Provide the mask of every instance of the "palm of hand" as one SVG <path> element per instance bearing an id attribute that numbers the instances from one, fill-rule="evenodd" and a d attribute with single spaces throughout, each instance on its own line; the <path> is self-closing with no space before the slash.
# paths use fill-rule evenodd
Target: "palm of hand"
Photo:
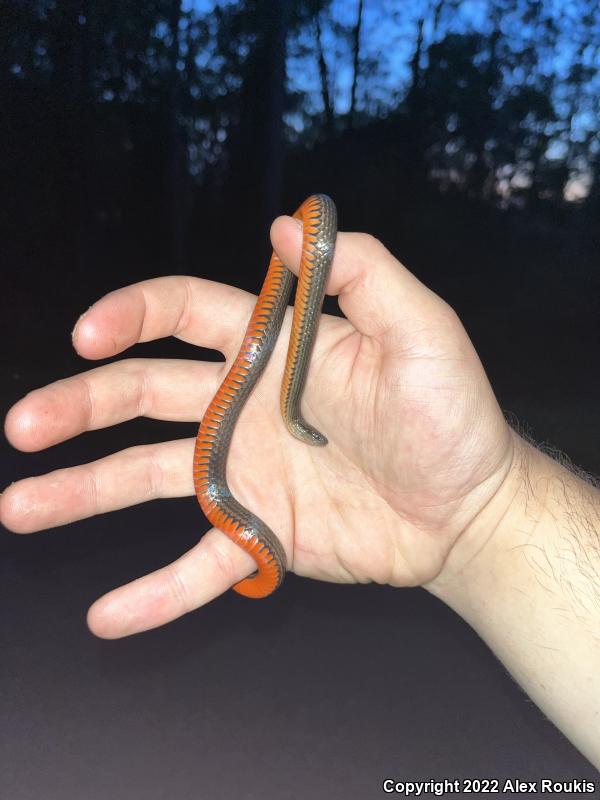
<path id="1" fill-rule="evenodd" d="M 282 370 L 286 336 L 282 335 L 274 360 L 239 426 L 239 437 L 234 441 L 230 458 L 231 486 L 270 524 L 293 554 L 293 568 L 296 573 L 326 580 L 390 583 L 394 585 L 417 585 L 431 580 L 438 573 L 452 544 L 497 488 L 503 462 L 507 462 L 509 443 L 501 434 L 504 424 L 478 359 L 457 317 L 445 306 L 428 327 L 410 333 L 389 330 L 379 341 L 362 335 L 346 320 L 323 316 L 305 399 L 305 417 L 330 439 L 327 448 L 311 448 L 292 439 L 277 418 L 278 377 Z M 247 472 L 248 452 L 252 452 L 252 476 Z M 276 461 L 271 437 L 279 436 Z M 269 419 L 253 420 L 267 407 Z"/>

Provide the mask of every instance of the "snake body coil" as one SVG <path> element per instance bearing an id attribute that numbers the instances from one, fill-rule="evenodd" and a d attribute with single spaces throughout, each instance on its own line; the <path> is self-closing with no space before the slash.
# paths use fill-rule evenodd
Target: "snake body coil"
<path id="1" fill-rule="evenodd" d="M 249 395 L 269 360 L 280 332 L 294 277 L 273 251 L 263 286 L 247 328 L 242 346 L 225 379 L 205 412 L 197 435 L 194 456 L 194 487 L 200 506 L 210 522 L 251 555 L 257 564 L 257 572 L 232 587 L 240 594 L 255 598 L 266 597 L 281 585 L 286 571 L 286 553 L 277 536 L 264 522 L 233 497 L 226 481 L 226 460 L 236 422 Z M 303 222 L 303 246 L 290 339 L 280 398 L 282 417 L 291 434 L 309 444 L 320 446 L 327 444 L 327 439 L 303 420 L 300 404 L 315 338 L 327 281 L 330 271 L 337 229 L 337 216 L 334 202 L 325 195 L 312 195 L 300 206 L 293 216 Z"/>

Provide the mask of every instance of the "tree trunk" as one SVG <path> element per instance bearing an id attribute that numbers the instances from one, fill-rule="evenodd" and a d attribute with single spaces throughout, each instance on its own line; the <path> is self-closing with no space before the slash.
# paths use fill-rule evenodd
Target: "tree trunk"
<path id="1" fill-rule="evenodd" d="M 265 53 L 269 60 L 265 129 L 264 141 L 266 146 L 264 161 L 264 223 L 267 227 L 276 216 L 282 212 L 284 149 L 284 116 L 286 91 L 285 84 L 286 78 L 287 30 L 289 15 L 289 0 L 272 0 L 269 4 L 272 24 L 268 26 L 267 36 L 265 42 Z"/>
<path id="2" fill-rule="evenodd" d="M 446 0 L 439 0 L 435 8 L 433 18 L 433 22 L 431 40 L 433 42 L 435 41 L 438 31 L 439 27 L 439 23 L 444 4 L 445 4 Z"/>
<path id="3" fill-rule="evenodd" d="M 358 5 L 358 11 L 357 20 L 353 30 L 353 75 L 351 93 L 351 101 L 349 118 L 351 127 L 354 127 L 356 123 L 356 102 L 357 84 L 359 72 L 360 54 L 360 37 L 362 24 L 363 10 L 363 0 L 359 0 Z"/>
<path id="4" fill-rule="evenodd" d="M 180 54 L 179 39 L 179 26 L 182 12 L 181 0 L 172 0 L 170 7 L 169 24 L 172 39 L 169 48 L 169 77 L 167 102 L 168 114 L 168 148 L 166 170 L 166 179 L 169 227 L 168 233 L 169 243 L 170 268 L 176 273 L 184 270 L 184 246 L 185 230 L 184 207 L 182 193 L 183 189 L 182 140 L 178 121 L 179 107 L 179 72 L 177 66 Z"/>
<path id="5" fill-rule="evenodd" d="M 334 133 L 334 116 L 329 87 L 329 76 L 322 43 L 322 34 L 319 14 L 316 14 L 315 19 L 317 48 L 318 52 L 318 60 L 322 99 L 323 101 L 325 117 L 325 126 L 327 135 L 330 139 Z"/>

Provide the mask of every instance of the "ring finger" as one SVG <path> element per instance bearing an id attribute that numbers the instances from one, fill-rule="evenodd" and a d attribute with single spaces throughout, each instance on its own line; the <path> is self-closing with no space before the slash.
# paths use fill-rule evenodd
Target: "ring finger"
<path id="1" fill-rule="evenodd" d="M 116 510 L 154 499 L 187 496 L 194 493 L 191 468 L 194 439 L 180 439 L 152 445 L 135 446 L 87 464 L 56 470 L 45 475 L 23 479 L 6 488 L 0 499 L 0 520 L 4 526 L 16 533 L 29 533 L 66 524 L 98 514 Z"/>

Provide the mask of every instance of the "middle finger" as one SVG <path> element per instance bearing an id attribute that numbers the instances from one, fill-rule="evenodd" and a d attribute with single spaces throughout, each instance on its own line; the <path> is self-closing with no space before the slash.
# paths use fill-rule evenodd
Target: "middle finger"
<path id="1" fill-rule="evenodd" d="M 215 393 L 222 377 L 224 364 L 220 363 L 167 359 L 136 359 L 124 360 L 99 367 L 78 375 L 57 381 L 27 394 L 12 407 L 7 416 L 5 426 L 6 436 L 14 447 L 29 452 L 36 451 L 66 440 L 86 431 L 107 427 L 141 416 L 170 421 L 192 422 L 200 420 L 210 399 Z"/>

